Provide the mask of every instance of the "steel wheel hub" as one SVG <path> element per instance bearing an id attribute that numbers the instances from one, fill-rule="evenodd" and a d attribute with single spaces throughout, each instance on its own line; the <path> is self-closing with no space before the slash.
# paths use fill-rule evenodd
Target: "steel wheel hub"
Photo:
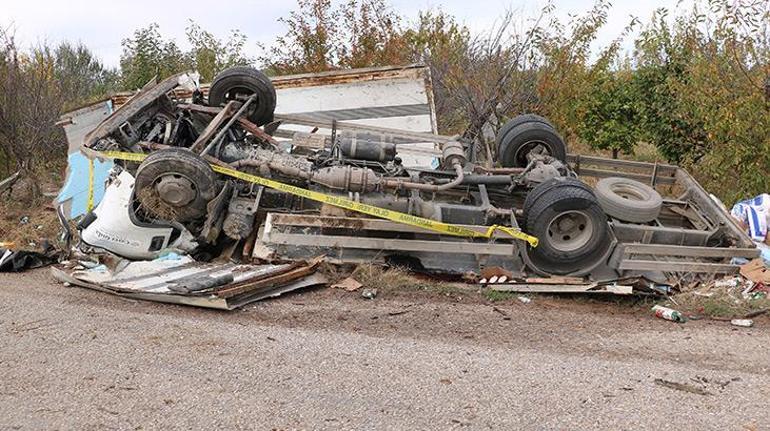
<path id="1" fill-rule="evenodd" d="M 197 192 L 194 183 L 184 176 L 175 174 L 170 174 L 160 178 L 155 185 L 156 192 L 161 200 L 166 203 L 173 206 L 180 207 L 188 204 L 196 198 Z"/>
<path id="2" fill-rule="evenodd" d="M 593 223 L 588 215 L 580 211 L 569 211 L 557 215 L 550 223 L 548 227 L 548 242 L 557 250 L 567 252 L 576 250 L 588 243 L 593 233 Z"/>

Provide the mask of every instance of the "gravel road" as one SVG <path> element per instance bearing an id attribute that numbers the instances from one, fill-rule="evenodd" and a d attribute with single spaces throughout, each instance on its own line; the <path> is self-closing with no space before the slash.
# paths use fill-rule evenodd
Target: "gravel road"
<path id="1" fill-rule="evenodd" d="M 537 297 L 528 305 L 512 302 L 489 305 L 480 300 L 432 293 L 384 294 L 370 302 L 356 295 L 326 288 L 287 296 L 230 313 L 127 300 L 79 288 L 65 288 L 52 282 L 46 269 L 18 275 L 0 275 L 0 430 L 79 429 L 604 429 L 694 429 L 757 430 L 770 428 L 770 318 L 759 319 L 755 328 L 735 328 L 720 322 L 692 321 L 683 325 L 657 320 L 638 308 L 584 300 Z"/>

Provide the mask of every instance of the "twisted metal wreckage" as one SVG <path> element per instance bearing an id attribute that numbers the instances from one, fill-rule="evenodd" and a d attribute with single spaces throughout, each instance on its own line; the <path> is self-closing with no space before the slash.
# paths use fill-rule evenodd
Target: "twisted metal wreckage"
<path id="1" fill-rule="evenodd" d="M 496 135 L 498 169 L 475 162 L 473 145 L 436 133 L 429 73 L 418 65 L 273 78 L 249 67 L 234 67 L 219 74 L 208 88 L 199 86 L 193 74 L 178 74 L 141 90 L 67 115 L 63 122 L 72 147 L 68 182 L 59 198 L 61 220 L 79 218 L 80 249 L 104 250 L 127 259 L 115 268 L 56 269 L 59 279 L 128 296 L 214 307 L 229 308 L 305 285 L 325 282 L 314 270 L 320 256 L 334 263 L 393 262 L 432 272 L 484 274 L 497 290 L 629 293 L 643 291 L 658 282 L 736 272 L 732 257 L 756 258 L 758 250 L 718 201 L 710 195 L 684 170 L 675 166 L 571 155 L 552 124 L 537 115 L 521 115 L 507 122 Z M 296 263 L 271 265 L 250 265 L 251 261 Z M 205 263 L 219 257 L 228 264 Z"/>

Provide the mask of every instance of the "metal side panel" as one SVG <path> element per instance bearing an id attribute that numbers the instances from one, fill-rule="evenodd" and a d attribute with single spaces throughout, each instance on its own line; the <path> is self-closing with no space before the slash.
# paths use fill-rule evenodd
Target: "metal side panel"
<path id="1" fill-rule="evenodd" d="M 103 266 L 90 269 L 81 269 L 75 270 L 53 267 L 51 272 L 57 280 L 75 285 L 130 298 L 218 309 L 230 310 L 264 298 L 273 297 L 303 287 L 325 283 L 325 279 L 315 272 L 315 265 L 303 266 L 295 264 L 269 265 L 242 265 L 230 263 L 210 263 L 196 262 L 187 255 L 171 258 L 131 262 L 111 270 Z M 232 281 L 200 292 L 180 292 L 171 289 L 175 284 L 184 280 L 214 278 L 232 274 Z M 218 291 L 235 288 L 240 289 L 238 295 L 219 295 Z"/>

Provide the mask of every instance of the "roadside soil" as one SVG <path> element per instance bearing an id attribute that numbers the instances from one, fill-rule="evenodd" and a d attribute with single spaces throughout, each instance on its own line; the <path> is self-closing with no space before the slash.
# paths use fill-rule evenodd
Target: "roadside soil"
<path id="1" fill-rule="evenodd" d="M 46 269 L 0 277 L 0 430 L 11 429 L 646 429 L 652 428 L 757 430 L 770 428 L 770 347 L 770 318 L 759 317 L 754 328 L 736 328 L 728 323 L 702 320 L 678 324 L 653 318 L 647 307 L 621 302 L 575 297 L 532 296 L 530 305 L 513 299 L 491 303 L 475 292 L 382 290 L 375 300 L 364 300 L 359 293 L 327 288 L 291 293 L 232 313 L 122 299 L 98 292 L 55 284 Z"/>

